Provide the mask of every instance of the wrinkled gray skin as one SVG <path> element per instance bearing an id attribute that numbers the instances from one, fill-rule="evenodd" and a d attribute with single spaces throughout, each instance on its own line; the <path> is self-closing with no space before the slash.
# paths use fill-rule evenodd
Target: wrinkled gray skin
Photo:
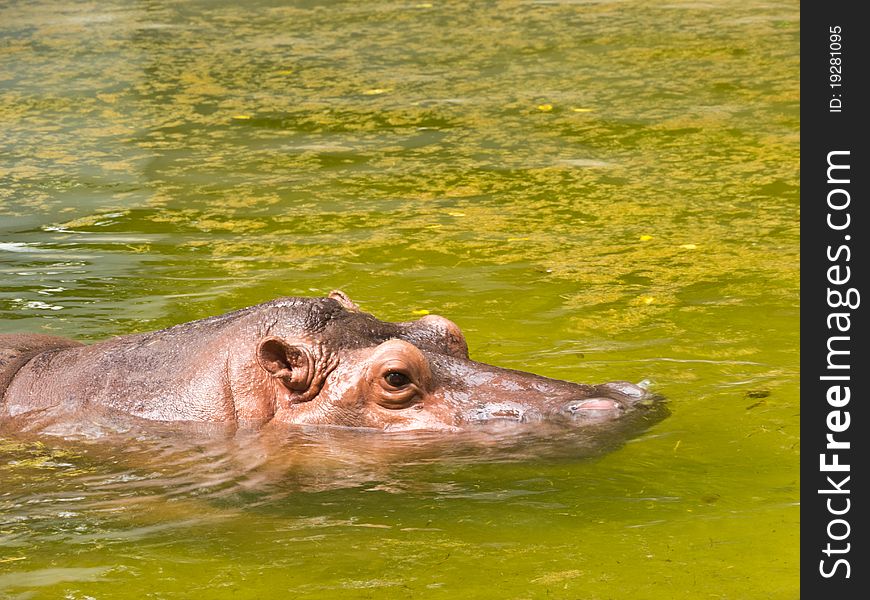
<path id="1" fill-rule="evenodd" d="M 34 335 L 0 335 L 0 423 L 31 422 L 34 417 L 70 421 L 87 419 L 89 414 L 119 413 L 157 421 L 191 421 L 240 425 L 307 424 L 373 428 L 392 431 L 423 429 L 459 430 L 491 420 L 529 422 L 552 418 L 582 425 L 613 421 L 648 404 L 650 397 L 643 388 L 624 382 L 596 385 L 576 384 L 470 361 L 466 341 L 458 326 L 441 316 L 429 315 L 413 322 L 387 323 L 361 311 L 341 292 L 335 291 L 326 298 L 283 298 L 220 316 L 183 324 L 157 332 L 119 337 L 87 346 L 57 337 Z"/>

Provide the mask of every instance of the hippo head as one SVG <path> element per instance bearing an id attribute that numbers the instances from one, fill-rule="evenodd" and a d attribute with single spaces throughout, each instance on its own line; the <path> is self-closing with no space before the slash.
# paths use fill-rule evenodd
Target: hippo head
<path id="1" fill-rule="evenodd" d="M 577 384 L 471 361 L 466 341 L 458 326 L 446 318 L 430 314 L 413 322 L 387 323 L 361 311 L 343 292 L 333 291 L 328 298 L 286 298 L 260 306 L 266 309 L 265 319 L 259 320 L 254 361 L 247 363 L 257 374 L 251 387 L 267 397 L 273 422 L 374 428 L 390 431 L 425 429 L 434 430 L 460 430 L 486 423 L 524 423 L 552 420 L 581 425 L 592 425 L 616 420 L 654 403 L 652 397 L 643 388 L 624 382 L 595 385 Z M 244 406 L 237 406 L 241 419 L 245 416 Z"/>

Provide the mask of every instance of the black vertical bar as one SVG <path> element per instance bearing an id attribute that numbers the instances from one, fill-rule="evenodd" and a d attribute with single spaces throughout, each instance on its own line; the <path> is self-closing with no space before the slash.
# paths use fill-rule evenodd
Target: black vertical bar
<path id="1" fill-rule="evenodd" d="M 868 233 L 867 146 L 869 101 L 866 84 L 870 57 L 867 51 L 870 23 L 859 15 L 860 2 L 802 2 L 801 51 L 801 432 L 802 443 L 801 536 L 801 593 L 804 598 L 866 599 L 870 585 L 866 524 L 868 476 L 865 468 L 868 451 L 867 395 L 862 376 L 870 367 L 864 347 L 869 343 L 865 303 L 870 303 L 866 285 Z"/>

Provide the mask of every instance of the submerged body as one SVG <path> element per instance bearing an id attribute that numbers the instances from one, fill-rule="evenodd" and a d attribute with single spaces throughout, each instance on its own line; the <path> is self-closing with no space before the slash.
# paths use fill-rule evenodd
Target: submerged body
<path id="1" fill-rule="evenodd" d="M 227 314 L 148 333 L 124 336 L 89 345 L 55 337 L 36 335 L 0 335 L 0 424 L 33 428 L 34 423 L 83 420 L 94 414 L 121 414 L 156 421 L 187 421 L 249 426 L 292 424 L 329 425 L 390 430 L 459 430 L 485 422 L 527 422 L 558 420 L 580 425 L 614 421 L 646 407 L 653 399 L 643 388 L 623 382 L 594 385 L 577 384 L 470 361 L 466 341 L 458 326 L 443 317 L 429 315 L 413 322 L 387 323 L 361 311 L 341 291 L 324 298 L 283 298 Z"/>

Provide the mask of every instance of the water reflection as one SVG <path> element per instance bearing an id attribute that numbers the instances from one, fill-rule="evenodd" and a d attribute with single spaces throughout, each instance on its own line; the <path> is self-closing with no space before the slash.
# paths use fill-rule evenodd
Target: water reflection
<path id="1" fill-rule="evenodd" d="M 75 499 L 111 504 L 151 495 L 167 498 L 196 497 L 214 499 L 253 494 L 259 502 L 270 503 L 288 494 L 377 485 L 382 490 L 428 492 L 424 473 L 431 467 L 459 471 L 466 465 L 572 460 L 595 457 L 614 450 L 665 417 L 669 411 L 661 401 L 619 420 L 579 428 L 557 423 L 526 425 L 493 423 L 463 432 L 384 432 L 334 427 L 276 427 L 257 430 L 214 425 L 147 423 L 113 418 L 85 424 L 44 429 L 38 441 L 29 442 L 23 433 L 3 441 L 5 471 L 24 481 L 36 474 L 52 472 L 60 489 L 76 489 Z M 46 491 L 54 500 L 65 496 Z"/>
<path id="2" fill-rule="evenodd" d="M 584 461 L 614 450 L 628 437 L 640 434 L 668 413 L 661 402 L 633 420 L 582 429 L 550 426 L 488 428 L 460 433 L 423 432 L 391 433 L 324 427 L 239 430 L 208 426 L 110 421 L 90 424 L 65 438 L 44 435 L 36 439 L 23 434 L 0 438 L 0 547 L 11 560 L 24 559 L 37 547 L 59 546 L 69 551 L 117 548 L 130 552 L 163 553 L 162 549 L 186 544 L 190 532 L 237 531 L 252 519 L 278 519 L 269 535 L 310 541 L 364 529 L 388 529 L 410 535 L 443 532 L 444 524 L 420 518 L 426 506 L 443 501 L 500 505 L 507 502 L 543 513 L 573 511 L 573 507 L 553 497 L 554 492 L 564 492 L 567 483 L 542 474 L 561 468 L 574 469 Z M 48 585 L 66 581 L 97 581 L 119 567 L 114 563 L 106 567 L 15 572 L 0 579 L 7 587 Z M 377 516 L 392 496 L 405 507 L 419 506 L 399 521 Z M 520 470 L 506 479 L 502 470 L 513 464 Z M 360 493 L 371 493 L 377 504 L 361 499 Z M 351 510 L 344 506 L 347 501 L 363 504 Z"/>

